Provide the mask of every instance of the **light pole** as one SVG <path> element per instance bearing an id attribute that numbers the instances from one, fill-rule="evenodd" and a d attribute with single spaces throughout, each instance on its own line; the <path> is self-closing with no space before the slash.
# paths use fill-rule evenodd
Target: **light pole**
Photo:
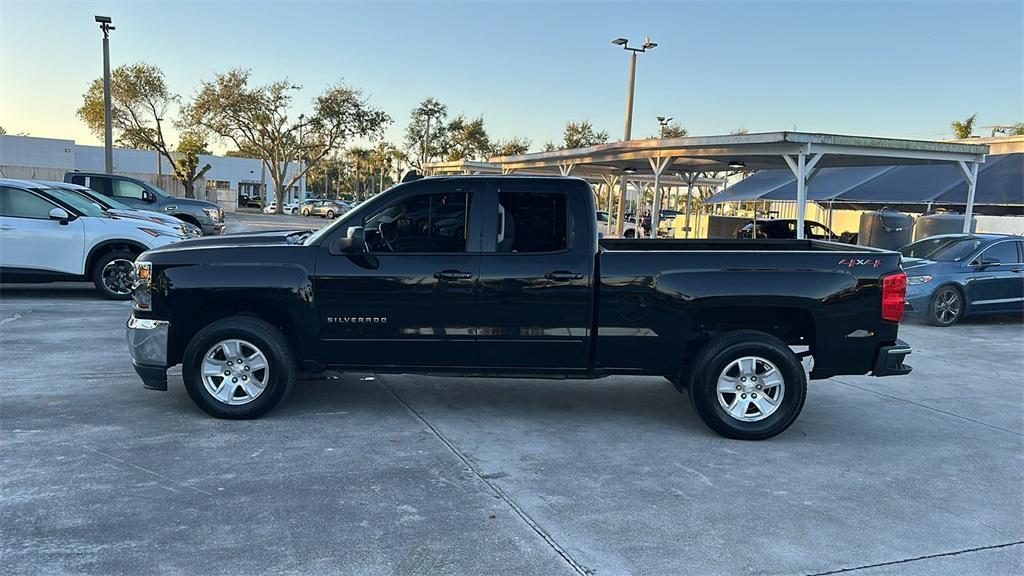
<path id="1" fill-rule="evenodd" d="M 112 128 L 110 75 L 109 32 L 115 28 L 110 17 L 96 15 L 94 21 L 100 24 L 100 28 L 103 32 L 103 56 L 104 78 L 103 84 L 104 98 L 104 122 L 105 170 L 107 174 L 113 174 Z"/>
<path id="2" fill-rule="evenodd" d="M 654 48 L 658 45 L 646 38 L 640 48 L 630 47 L 626 38 L 619 37 L 613 40 L 612 44 L 619 46 L 631 53 L 626 108 L 624 136 L 624 141 L 629 141 L 631 137 L 631 130 L 637 54 Z M 624 176 L 622 179 L 617 210 L 616 234 L 621 237 L 624 223 L 624 204 L 627 187 L 627 181 Z"/>
<path id="3" fill-rule="evenodd" d="M 660 125 L 660 138 L 663 139 L 665 138 L 665 131 L 671 120 L 673 120 L 673 117 L 668 117 L 658 116 L 657 120 Z"/>

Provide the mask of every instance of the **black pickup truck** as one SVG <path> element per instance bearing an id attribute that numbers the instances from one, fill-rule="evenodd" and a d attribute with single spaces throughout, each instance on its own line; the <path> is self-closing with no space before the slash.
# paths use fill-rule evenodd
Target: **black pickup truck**
<path id="1" fill-rule="evenodd" d="M 189 240 L 143 253 L 137 260 L 134 311 L 126 329 L 134 365 L 147 388 L 167 390 L 166 368 L 181 363 L 185 389 L 202 410 L 222 418 L 252 418 L 266 413 L 284 397 L 300 372 L 346 371 L 543 378 L 595 378 L 612 375 L 662 375 L 687 392 L 697 413 L 715 431 L 734 438 L 761 439 L 776 435 L 792 424 L 803 407 L 807 381 L 842 374 L 900 375 L 911 371 L 902 361 L 911 349 L 896 337 L 904 306 L 905 278 L 898 253 L 810 240 L 599 240 L 591 187 L 581 179 L 508 176 L 459 176 L 422 179 L 396 186 L 370 199 L 319 231 L 275 232 Z"/>

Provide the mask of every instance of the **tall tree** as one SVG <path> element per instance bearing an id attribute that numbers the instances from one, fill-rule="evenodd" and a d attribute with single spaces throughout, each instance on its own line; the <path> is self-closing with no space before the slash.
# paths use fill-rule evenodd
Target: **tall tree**
<path id="1" fill-rule="evenodd" d="M 296 185 L 307 172 L 330 153 L 352 138 L 375 136 L 392 120 L 387 114 L 370 106 L 358 90 L 339 83 L 329 87 L 312 101 L 312 114 L 292 117 L 292 92 L 299 88 L 284 79 L 262 86 L 250 86 L 250 70 L 236 69 L 215 76 L 213 80 L 203 82 L 198 93 L 185 109 L 188 118 L 218 136 L 233 142 L 238 149 L 257 153 L 274 182 L 278 213 L 283 210 L 285 191 Z M 301 168 L 289 173 L 289 162 L 301 160 Z"/>
<path id="2" fill-rule="evenodd" d="M 428 97 L 412 110 L 410 117 L 410 122 L 406 129 L 405 136 L 405 145 L 409 156 L 414 166 L 421 168 L 423 163 L 446 154 L 448 147 L 446 140 L 447 131 L 442 128 L 446 125 L 447 115 L 447 106 L 441 103 L 432 97 Z"/>
<path id="3" fill-rule="evenodd" d="M 565 127 L 561 144 L 556 144 L 550 141 L 545 144 L 545 151 L 561 149 L 570 149 L 587 147 L 608 142 L 609 136 L 607 131 L 597 131 L 588 120 L 579 122 L 568 122 Z"/>
<path id="4" fill-rule="evenodd" d="M 206 134 L 199 130 L 191 130 L 181 134 L 176 150 L 176 156 L 174 160 L 174 171 L 181 181 L 187 181 L 193 185 L 186 185 L 186 195 L 194 198 L 194 182 L 204 177 L 212 166 L 208 163 L 200 168 L 200 154 L 211 154 L 207 147 L 207 141 Z"/>
<path id="5" fill-rule="evenodd" d="M 370 195 L 369 192 L 373 186 L 373 176 L 374 172 L 373 161 L 373 150 L 360 146 L 352 146 L 346 152 L 346 160 L 350 167 L 350 172 L 352 179 L 350 187 L 355 198 L 360 201 L 365 199 Z"/>
<path id="6" fill-rule="evenodd" d="M 951 123 L 951 127 L 954 133 L 955 138 L 960 139 L 966 139 L 972 137 L 975 122 L 977 114 L 976 113 L 961 121 L 955 121 Z"/>
<path id="7" fill-rule="evenodd" d="M 6 135 L 7 133 L 7 132 L 1 125 L 0 127 L 0 135 Z"/>
<path id="8" fill-rule="evenodd" d="M 500 140 L 494 143 L 491 153 L 494 156 L 506 156 L 519 155 L 527 153 L 531 144 L 530 140 L 515 137 L 505 140 Z"/>
<path id="9" fill-rule="evenodd" d="M 490 139 L 486 131 L 482 117 L 478 117 L 468 121 L 464 115 L 459 115 L 445 126 L 447 145 L 446 159 L 450 161 L 463 160 L 484 160 L 490 152 L 491 146 Z"/>
<path id="10" fill-rule="evenodd" d="M 392 178 L 392 169 L 396 161 L 398 150 L 394 145 L 382 140 L 371 152 L 369 160 L 376 174 L 377 178 L 378 189 L 382 191 L 397 181 Z"/>
<path id="11" fill-rule="evenodd" d="M 197 141 L 206 141 L 202 130 L 183 120 L 174 121 L 168 117 L 180 100 L 179 96 L 170 91 L 160 68 L 144 62 L 116 67 L 111 74 L 111 121 L 118 143 L 130 147 L 154 150 L 171 164 L 175 178 L 181 182 L 185 189 L 187 197 L 194 197 L 194 184 L 203 175 L 198 170 L 188 170 L 189 162 L 179 163 L 163 132 L 165 124 L 172 123 L 187 135 L 191 141 L 178 143 L 183 150 L 193 150 Z M 102 138 L 104 131 L 104 99 L 102 78 L 97 78 L 89 85 L 77 114 L 97 137 Z"/>

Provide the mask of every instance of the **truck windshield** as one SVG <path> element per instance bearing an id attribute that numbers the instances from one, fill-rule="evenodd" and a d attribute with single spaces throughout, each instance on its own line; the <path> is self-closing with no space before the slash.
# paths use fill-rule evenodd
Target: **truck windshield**
<path id="1" fill-rule="evenodd" d="M 923 259 L 942 262 L 958 262 L 967 257 L 979 247 L 980 241 L 976 239 L 957 237 L 940 237 L 938 238 L 930 238 L 911 243 L 900 250 L 904 257 Z"/>

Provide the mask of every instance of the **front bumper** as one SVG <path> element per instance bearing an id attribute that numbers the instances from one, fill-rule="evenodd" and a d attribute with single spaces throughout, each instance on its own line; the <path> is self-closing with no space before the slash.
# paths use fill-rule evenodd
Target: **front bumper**
<path id="1" fill-rule="evenodd" d="M 906 356 L 912 353 L 912 348 L 904 341 L 897 339 L 895 345 L 885 346 L 881 347 L 876 355 L 871 374 L 879 377 L 883 376 L 902 375 L 908 374 L 912 371 L 912 367 L 903 363 Z"/>
<path id="2" fill-rule="evenodd" d="M 224 222 L 211 222 L 207 223 L 203 223 L 201 227 L 203 235 L 209 236 L 210 235 L 219 235 L 223 233 L 225 226 Z"/>
<path id="3" fill-rule="evenodd" d="M 141 319 L 133 315 L 126 324 L 126 334 L 134 368 L 143 381 L 144 386 L 149 389 L 160 390 L 167 390 L 167 381 L 166 377 L 169 322 L 161 320 Z"/>

